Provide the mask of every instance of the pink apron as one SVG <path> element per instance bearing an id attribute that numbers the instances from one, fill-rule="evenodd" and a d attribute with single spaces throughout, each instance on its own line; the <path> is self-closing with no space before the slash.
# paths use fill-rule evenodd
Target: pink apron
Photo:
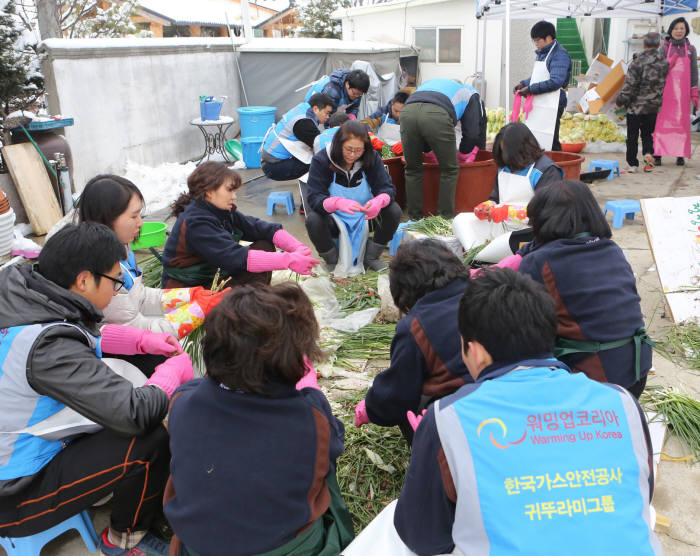
<path id="1" fill-rule="evenodd" d="M 687 53 L 687 42 L 684 46 L 684 54 L 676 59 L 675 64 L 669 68 L 663 95 L 662 106 L 657 118 L 654 134 L 654 155 L 690 158 L 691 152 L 690 125 L 690 61 Z M 666 58 L 671 62 L 670 54 L 674 49 L 670 47 Z"/>

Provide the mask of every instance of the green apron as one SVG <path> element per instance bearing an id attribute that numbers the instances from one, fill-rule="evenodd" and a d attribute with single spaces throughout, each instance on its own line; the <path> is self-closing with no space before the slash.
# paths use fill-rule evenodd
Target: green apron
<path id="1" fill-rule="evenodd" d="M 335 473 L 331 473 L 325 480 L 330 493 L 330 504 L 328 510 L 320 517 L 304 532 L 282 546 L 257 556 L 338 556 L 344 548 L 348 546 L 355 536 L 351 517 L 342 498 Z M 199 556 L 196 552 L 186 547 L 184 553 L 190 556 Z"/>
<path id="2" fill-rule="evenodd" d="M 580 353 L 586 353 L 595 354 L 601 351 L 618 348 L 631 342 L 635 343 L 635 365 L 636 381 L 640 380 L 641 348 L 643 342 L 653 347 L 655 343 L 647 334 L 644 328 L 639 328 L 632 337 L 604 343 L 594 341 L 569 339 L 561 337 L 557 337 L 555 342 L 554 353 L 555 357 L 560 358 L 562 356 Z"/>
<path id="3" fill-rule="evenodd" d="M 164 266 L 164 271 L 168 277 L 183 283 L 184 284 L 194 284 L 207 285 L 212 283 L 217 271 L 219 271 L 219 267 L 206 262 L 202 262 L 186 267 L 180 267 Z M 243 238 L 243 232 L 235 227 L 232 233 L 232 240 L 237 243 Z M 220 277 L 225 278 L 230 275 L 225 272 L 220 270 Z M 233 216 L 231 216 L 232 223 L 233 225 Z"/>

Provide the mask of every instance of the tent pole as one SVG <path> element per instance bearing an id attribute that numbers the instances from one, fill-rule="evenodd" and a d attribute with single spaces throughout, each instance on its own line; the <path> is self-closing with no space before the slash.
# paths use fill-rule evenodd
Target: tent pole
<path id="1" fill-rule="evenodd" d="M 479 46 L 479 36 L 480 24 L 480 20 L 476 19 L 475 48 L 475 53 L 474 72 L 475 76 L 478 72 Z"/>
<path id="2" fill-rule="evenodd" d="M 511 0 L 506 0 L 506 8 L 505 12 L 506 20 L 506 27 L 505 48 L 506 52 L 505 71 L 504 83 L 503 85 L 505 89 L 505 100 L 506 118 L 508 121 L 508 117 L 511 107 L 511 103 L 509 82 L 510 74 L 510 43 L 511 23 L 510 19 L 511 11 Z"/>
<path id="3" fill-rule="evenodd" d="M 486 40 L 486 33 L 487 19 L 483 17 L 482 38 L 482 48 L 481 53 L 482 59 L 481 66 L 482 78 L 486 84 L 485 69 L 485 62 Z M 486 99 L 484 97 L 483 101 L 486 103 Z"/>

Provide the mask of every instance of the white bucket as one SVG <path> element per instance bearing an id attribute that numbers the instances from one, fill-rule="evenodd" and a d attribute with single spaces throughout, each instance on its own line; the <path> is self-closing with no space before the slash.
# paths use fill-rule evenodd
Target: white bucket
<path id="1" fill-rule="evenodd" d="M 0 216 L 0 257 L 9 254 L 11 250 L 13 239 L 13 228 L 15 220 L 15 212 L 11 209 L 6 213 Z"/>

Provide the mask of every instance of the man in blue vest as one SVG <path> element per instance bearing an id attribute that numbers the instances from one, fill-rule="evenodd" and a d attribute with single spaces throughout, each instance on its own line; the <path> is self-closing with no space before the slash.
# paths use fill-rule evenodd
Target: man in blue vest
<path id="1" fill-rule="evenodd" d="M 417 554 L 448 553 L 456 547 L 464 554 L 565 554 L 569 555 L 622 554 L 649 555 L 662 553 L 650 516 L 650 502 L 653 491 L 652 453 L 648 430 L 643 412 L 632 395 L 617 385 L 592 381 L 582 373 L 570 374 L 568 367 L 551 356 L 558 324 L 554 303 L 543 287 L 527 277 L 505 268 L 483 273 L 471 282 L 459 305 L 459 324 L 464 362 L 475 381 L 430 406 L 415 433 L 410 466 L 395 510 L 394 525 L 403 542 Z"/>
<path id="2" fill-rule="evenodd" d="M 331 98 L 333 102 L 332 114 L 339 110 L 345 112 L 353 119 L 357 118 L 361 97 L 368 91 L 370 84 L 369 76 L 363 70 L 356 70 L 341 69 L 333 71 L 330 76 L 326 76 L 314 83 L 305 96 L 305 101 L 309 101 L 311 96 L 316 93 L 321 92 L 325 94 Z"/>
<path id="3" fill-rule="evenodd" d="M 316 93 L 310 97 L 309 101 L 300 103 L 285 114 L 278 123 L 272 126 L 268 132 L 263 143 L 262 151 L 262 169 L 266 176 L 273 180 L 284 181 L 298 178 L 308 172 L 309 166 L 314 153 L 313 146 L 315 138 L 319 135 L 321 126 L 329 119 L 333 105 L 332 101 L 326 94 Z"/>
<path id="4" fill-rule="evenodd" d="M 110 324 L 99 329 L 102 311 L 123 284 L 119 262 L 127 257 L 124 247 L 112 230 L 101 224 L 84 223 L 64 227 L 45 243 L 36 266 L 17 265 L 0 272 L 0 458 L 0 537 L 23 537 L 41 532 L 84 510 L 113 492 L 110 526 L 103 531 L 99 545 L 103 556 L 166 555 L 169 546 L 146 531 L 161 508 L 162 492 L 169 473 L 169 436 L 163 424 L 173 390 L 193 375 L 188 354 L 176 355 L 157 367 L 144 386 L 135 387 L 100 360 L 102 350 L 122 355 L 145 354 L 171 355 L 182 350 L 173 336 Z"/>
<path id="5" fill-rule="evenodd" d="M 441 216 L 451 219 L 455 216 L 455 194 L 459 171 L 459 161 L 464 161 L 476 146 L 482 150 L 485 146 L 487 120 L 483 103 L 477 91 L 472 87 L 450 79 L 440 79 L 426 81 L 408 98 L 400 115 L 400 133 L 406 165 L 405 169 L 407 208 L 410 219 L 417 220 L 423 218 L 423 152 L 432 150 L 440 166 L 440 187 L 438 199 L 438 211 Z M 455 127 L 460 123 L 462 136 L 457 153 Z"/>

